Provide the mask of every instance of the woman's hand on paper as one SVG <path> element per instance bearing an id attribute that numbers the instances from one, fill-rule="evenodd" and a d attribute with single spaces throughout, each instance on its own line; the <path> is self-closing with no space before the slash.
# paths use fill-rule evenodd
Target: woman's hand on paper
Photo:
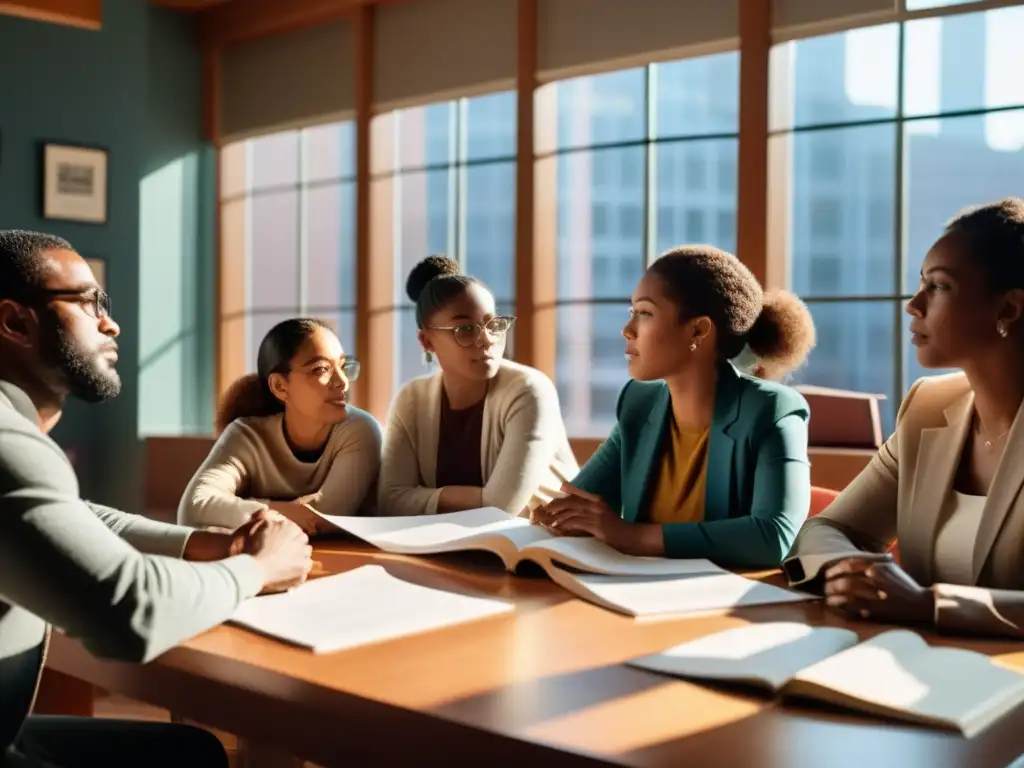
<path id="1" fill-rule="evenodd" d="M 934 619 L 934 596 L 931 590 L 921 586 L 898 565 L 892 562 L 880 562 L 851 557 L 830 565 L 824 572 L 824 592 L 827 605 L 840 612 L 850 616 L 890 623 L 932 623 Z"/>
<path id="2" fill-rule="evenodd" d="M 623 552 L 629 553 L 632 548 L 633 530 L 636 526 L 624 520 L 599 496 L 577 488 L 569 483 L 564 483 L 561 489 L 566 496 L 552 501 L 538 510 L 531 516 L 531 520 L 545 526 L 558 534 L 592 536 Z"/>

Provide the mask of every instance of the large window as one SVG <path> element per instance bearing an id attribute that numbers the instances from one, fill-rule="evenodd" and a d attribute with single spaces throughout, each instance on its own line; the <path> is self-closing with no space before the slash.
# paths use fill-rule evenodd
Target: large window
<path id="1" fill-rule="evenodd" d="M 401 110 L 385 118 L 393 133 L 389 151 L 374 154 L 374 180 L 391 180 L 394 268 L 395 332 L 395 387 L 428 371 L 417 337 L 414 310 L 404 291 L 408 272 L 422 259 L 433 254 L 445 254 L 459 260 L 464 271 L 482 280 L 494 293 L 501 313 L 514 313 L 516 100 L 515 92 L 501 93 Z M 513 354 L 511 337 L 507 357 Z"/>
<path id="2" fill-rule="evenodd" d="M 557 185 L 557 349 L 556 380 L 567 430 L 574 436 L 606 436 L 614 422 L 617 394 L 627 378 L 621 329 L 628 318 L 629 297 L 648 262 L 657 254 L 673 246 L 691 242 L 708 242 L 734 252 L 735 246 L 738 103 L 738 53 L 729 53 L 550 83 L 537 92 L 537 161 Z"/>
<path id="3" fill-rule="evenodd" d="M 783 44 L 772 50 L 772 154 L 786 169 L 782 179 L 773 177 L 773 195 L 785 187 L 788 204 L 787 234 L 790 286 L 808 302 L 818 327 L 819 343 L 796 381 L 886 394 L 885 425 L 891 430 L 896 406 L 909 385 L 924 373 L 907 341 L 905 303 L 917 288 L 921 262 L 945 223 L 964 207 L 1020 193 L 1024 167 L 1024 81 L 1015 75 L 1024 63 L 1024 7 L 909 21 Z"/>
<path id="4" fill-rule="evenodd" d="M 352 122 L 342 122 L 295 131 L 285 131 L 224 146 L 221 155 L 221 195 L 222 229 L 226 230 L 222 258 L 244 260 L 244 286 L 222 286 L 221 339 L 236 337 L 244 357 L 243 370 L 255 370 L 257 349 L 265 333 L 280 320 L 301 315 L 323 318 L 335 328 L 347 352 L 359 354 L 355 347 L 355 204 L 354 131 Z M 237 296 L 235 301 L 223 301 L 224 296 Z M 230 355 L 233 341 L 224 345 Z"/>

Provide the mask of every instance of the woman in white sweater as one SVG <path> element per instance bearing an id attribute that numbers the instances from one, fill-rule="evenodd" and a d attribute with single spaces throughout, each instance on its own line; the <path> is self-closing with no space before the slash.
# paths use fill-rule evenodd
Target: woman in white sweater
<path id="1" fill-rule="evenodd" d="M 494 296 L 477 279 L 460 274 L 457 262 L 445 257 L 431 256 L 415 267 L 407 280 L 407 294 L 416 304 L 418 336 L 429 362 L 436 359 L 439 369 L 435 374 L 413 380 L 400 389 L 388 415 L 378 490 L 378 513 L 386 515 L 418 515 L 494 506 L 514 515 L 525 514 L 536 505 L 551 500 L 565 481 L 579 471 L 565 432 L 554 385 L 542 372 L 502 359 L 507 333 L 515 318 L 497 315 Z"/>
<path id="2" fill-rule="evenodd" d="M 186 489 L 178 509 L 178 522 L 189 526 L 234 528 L 245 522 L 254 511 L 270 508 L 290 518 L 311 534 L 323 528 L 322 522 L 309 508 L 333 515 L 352 515 L 372 511 L 373 490 L 380 464 L 381 429 L 372 416 L 348 404 L 350 381 L 358 377 L 359 361 L 345 354 L 335 333 L 321 321 L 298 317 L 276 324 L 263 339 L 258 352 L 257 373 L 242 377 L 229 389 L 220 407 L 216 424 L 220 437 Z"/>

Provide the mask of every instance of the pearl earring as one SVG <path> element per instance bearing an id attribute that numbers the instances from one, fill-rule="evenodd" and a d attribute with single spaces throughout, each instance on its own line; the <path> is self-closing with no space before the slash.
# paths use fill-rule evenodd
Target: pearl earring
<path id="1" fill-rule="evenodd" d="M 695 341 L 689 345 L 689 349 L 691 352 L 695 352 L 697 350 L 698 346 L 697 342 Z"/>
<path id="2" fill-rule="evenodd" d="M 1000 323 L 1001 324 L 997 324 L 997 332 L 1001 338 L 1006 338 L 1008 335 L 1008 330 L 1004 325 Z"/>

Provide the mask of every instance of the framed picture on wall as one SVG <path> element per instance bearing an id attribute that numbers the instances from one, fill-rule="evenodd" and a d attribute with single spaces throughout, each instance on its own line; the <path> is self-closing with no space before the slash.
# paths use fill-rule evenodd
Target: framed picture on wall
<path id="1" fill-rule="evenodd" d="M 100 224 L 106 223 L 108 202 L 108 154 L 106 150 L 96 147 L 78 146 L 48 142 L 43 145 L 43 214 L 45 218 Z"/>
<path id="2" fill-rule="evenodd" d="M 84 259 L 91 269 L 100 288 L 107 291 L 106 268 L 106 260 L 99 257 L 84 257 Z"/>

